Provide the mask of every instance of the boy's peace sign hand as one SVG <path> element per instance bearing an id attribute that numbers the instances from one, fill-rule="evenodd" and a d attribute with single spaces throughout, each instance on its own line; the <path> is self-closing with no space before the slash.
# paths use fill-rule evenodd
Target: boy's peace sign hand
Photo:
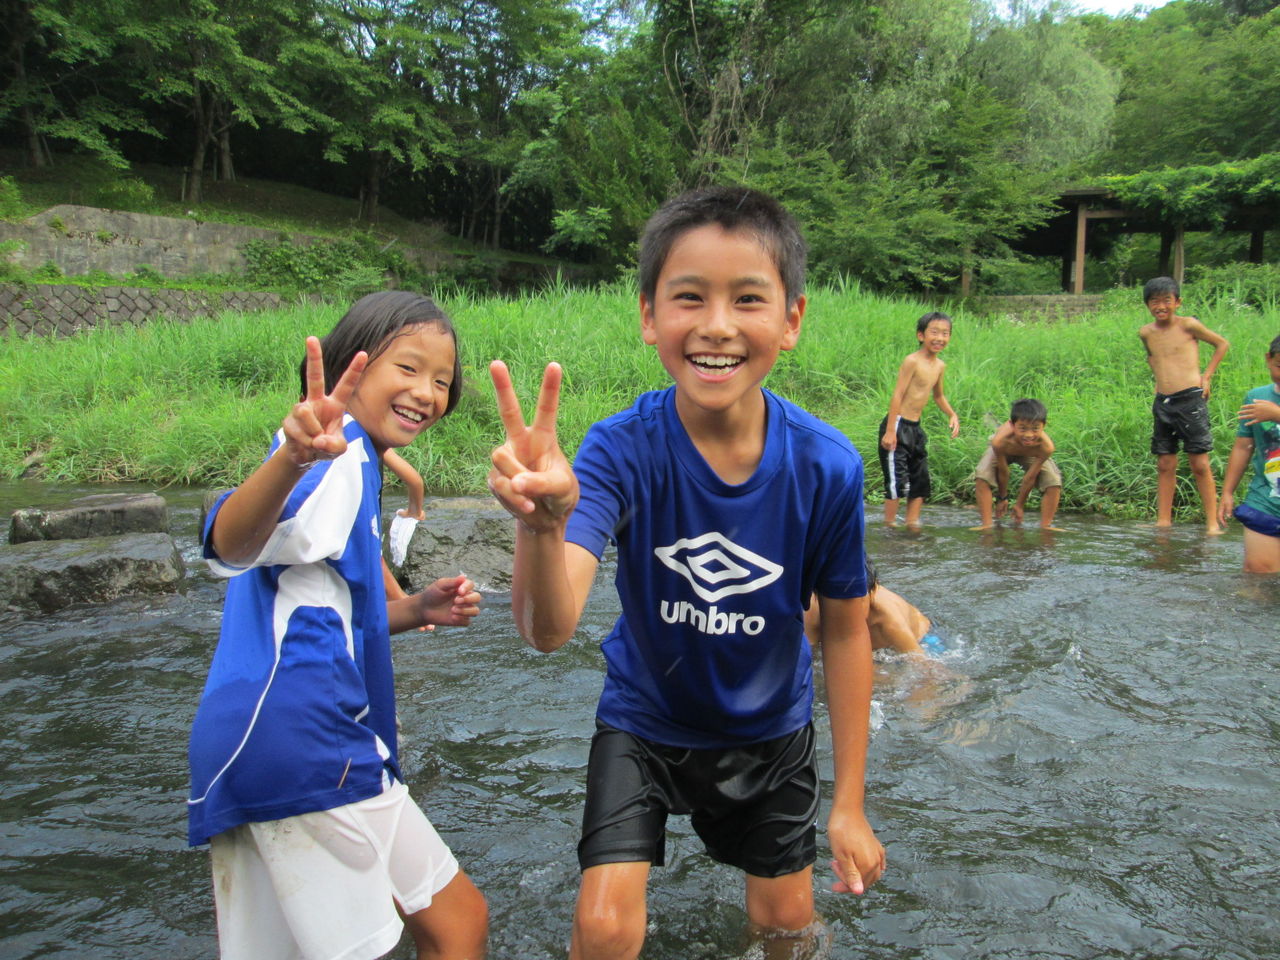
<path id="1" fill-rule="evenodd" d="M 556 420 L 562 371 L 558 363 L 546 366 L 532 425 L 526 424 L 508 369 L 502 361 L 495 360 L 490 366 L 499 411 L 506 433 L 506 441 L 492 452 L 493 467 L 488 478 L 489 488 L 506 509 L 528 528 L 535 531 L 559 528 L 578 501 L 578 482 L 558 443 L 556 435 Z"/>
<path id="2" fill-rule="evenodd" d="M 306 339 L 306 375 L 307 389 L 305 398 L 294 406 L 282 423 L 286 456 L 298 467 L 304 467 L 318 460 L 336 458 L 346 451 L 347 444 L 343 432 L 343 418 L 349 401 L 368 361 L 367 353 L 361 351 L 356 354 L 330 394 L 325 392 L 322 350 L 318 338 L 311 336 Z"/>

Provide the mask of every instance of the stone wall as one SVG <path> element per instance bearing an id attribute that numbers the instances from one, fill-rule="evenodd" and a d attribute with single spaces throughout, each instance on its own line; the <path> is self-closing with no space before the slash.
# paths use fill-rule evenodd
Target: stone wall
<path id="1" fill-rule="evenodd" d="M 212 316 L 229 311 L 252 312 L 280 307 L 282 300 L 280 294 L 260 292 L 219 292 L 117 287 L 83 287 L 72 285 L 26 285 L 0 284 L 0 333 L 44 336 L 67 335 L 104 323 L 141 323 L 163 316 L 184 320 L 196 316 Z"/>
<path id="2" fill-rule="evenodd" d="M 27 269 L 35 269 L 47 262 L 54 262 L 66 275 L 80 275 L 96 269 L 112 275 L 125 275 L 145 264 L 168 276 L 186 276 L 199 273 L 222 273 L 243 270 L 245 263 L 239 247 L 252 240 L 273 240 L 281 231 L 115 211 L 76 205 L 57 205 L 20 223 L 0 222 L 0 241 L 18 240 L 24 247 L 10 256 L 10 261 Z"/>
<path id="3" fill-rule="evenodd" d="M 1063 294 L 1058 295 L 978 296 L 965 301 L 966 306 L 974 312 L 1007 317 L 1016 321 L 1072 319 L 1098 311 L 1103 299 L 1102 295 L 1081 295 Z"/>

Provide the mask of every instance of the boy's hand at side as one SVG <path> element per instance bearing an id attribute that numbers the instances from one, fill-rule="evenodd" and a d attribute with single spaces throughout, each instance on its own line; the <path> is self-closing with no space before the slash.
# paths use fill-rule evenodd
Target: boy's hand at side
<path id="1" fill-rule="evenodd" d="M 545 370 L 533 423 L 527 426 L 507 368 L 502 361 L 494 361 L 490 366 L 499 411 L 506 433 L 507 441 L 493 451 L 488 486 L 500 503 L 527 528 L 534 532 L 559 528 L 578 501 L 578 481 L 556 438 L 556 420 L 562 372 L 558 364 L 550 363 Z"/>
<path id="2" fill-rule="evenodd" d="M 881 439 L 880 444 L 882 448 L 888 451 L 892 451 L 896 449 L 897 441 L 895 428 L 886 431 Z"/>
<path id="3" fill-rule="evenodd" d="M 953 440 L 958 437 L 960 430 L 960 423 L 957 415 L 954 412 L 950 414 L 949 421 L 950 435 Z"/>
<path id="4" fill-rule="evenodd" d="M 886 866 L 885 851 L 865 817 L 860 814 L 844 814 L 833 808 L 828 824 L 828 839 L 833 853 L 832 868 L 838 878 L 831 888 L 834 892 L 862 894 L 879 879 Z"/>
<path id="5" fill-rule="evenodd" d="M 343 418 L 349 401 L 368 361 L 367 353 L 359 351 L 330 393 L 325 392 L 322 350 L 318 338 L 311 336 L 306 339 L 306 369 L 307 391 L 305 398 L 293 407 L 282 423 L 285 454 L 294 465 L 301 468 L 321 459 L 333 459 L 345 452 L 347 444 L 343 434 Z"/>

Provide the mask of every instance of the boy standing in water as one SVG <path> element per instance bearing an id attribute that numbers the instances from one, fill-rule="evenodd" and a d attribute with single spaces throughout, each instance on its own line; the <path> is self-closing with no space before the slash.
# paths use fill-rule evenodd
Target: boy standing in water
<path id="1" fill-rule="evenodd" d="M 924 314 L 917 322 L 917 339 L 922 346 L 906 357 L 901 365 L 887 415 L 880 425 L 879 458 L 885 481 L 884 523 L 892 526 L 896 521 L 899 499 L 907 497 L 906 523 L 908 527 L 918 527 L 923 504 L 931 491 L 927 460 L 926 439 L 918 421 L 931 395 L 938 406 L 949 418 L 951 438 L 958 436 L 959 420 L 943 392 L 944 364 L 938 356 L 949 342 L 952 326 L 950 316 L 939 312 Z"/>
<path id="2" fill-rule="evenodd" d="M 1179 285 L 1171 277 L 1158 277 L 1147 282 L 1143 290 L 1144 301 L 1154 320 L 1139 330 L 1155 380 L 1154 422 L 1151 452 L 1158 457 L 1157 527 L 1171 527 L 1179 445 L 1181 441 L 1202 503 L 1207 535 L 1220 535 L 1215 484 L 1209 459 L 1213 444 L 1207 404 L 1212 376 L 1229 348 L 1229 342 L 1194 318 L 1176 315 L 1181 303 Z M 1200 367 L 1199 342 L 1209 343 L 1215 349 L 1202 374 Z"/>
<path id="3" fill-rule="evenodd" d="M 1033 398 L 1022 398 L 1012 404 L 1009 420 L 997 429 L 975 470 L 976 498 L 981 520 L 979 531 L 993 528 L 993 488 L 996 494 L 994 516 L 1001 519 L 1009 507 L 1010 463 L 1022 466 L 1024 473 L 1012 510 L 1015 522 L 1021 524 L 1027 499 L 1033 487 L 1041 491 L 1041 528 L 1051 529 L 1062 492 L 1062 475 L 1052 457 L 1055 447 L 1045 431 L 1047 412 L 1043 403 Z"/>
<path id="4" fill-rule="evenodd" d="M 1245 572 L 1280 573 L 1280 335 L 1271 342 L 1265 359 L 1272 383 L 1248 391 L 1240 410 L 1236 439 L 1226 468 L 1218 517 L 1224 525 L 1231 516 L 1235 491 L 1252 458 L 1254 472 L 1245 499 L 1233 512 L 1244 527 L 1244 568 Z"/>
<path id="5" fill-rule="evenodd" d="M 766 957 L 826 936 L 814 913 L 812 882 L 819 786 L 814 747 L 811 653 L 803 632 L 803 608 L 816 592 L 822 615 L 821 638 L 834 750 L 835 786 L 828 831 L 838 891 L 862 893 L 884 870 L 884 852 L 862 810 L 872 671 L 864 566 L 863 467 L 846 437 L 760 385 L 781 352 L 796 345 L 804 310 L 805 245 L 794 219 L 771 198 L 743 188 L 712 188 L 683 194 L 652 216 L 642 236 L 639 265 L 641 332 L 675 383 L 590 428 L 571 469 L 554 435 L 561 369 L 548 365 L 532 426 L 526 426 L 507 369 L 500 361 L 490 367 L 508 440 L 493 453 L 490 488 L 517 520 L 511 607 L 521 635 L 538 650 L 553 651 L 573 637 L 606 542 L 616 541 L 621 615 L 602 647 L 608 665 L 590 754 L 579 862 L 583 871 L 573 926 L 570 958 L 635 958 L 647 930 L 646 889 L 651 865 L 664 863 L 665 822 L 670 813 L 688 814 L 712 858 L 745 871 L 747 916 L 766 939 Z"/>

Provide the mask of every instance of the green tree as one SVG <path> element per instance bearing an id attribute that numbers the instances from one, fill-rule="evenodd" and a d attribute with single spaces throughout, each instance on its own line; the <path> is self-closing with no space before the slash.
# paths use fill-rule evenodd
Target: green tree
<path id="1" fill-rule="evenodd" d="M 80 146 L 116 167 L 128 166 L 112 136 L 124 131 L 156 132 L 140 109 L 121 74 L 128 70 L 117 57 L 120 37 L 114 26 L 139 18 L 142 9 L 133 0 L 0 0 L 0 14 L 8 33 L 3 55 L 9 81 L 0 95 L 0 126 L 10 125 L 20 129 L 28 165 L 39 167 L 50 163 L 49 139 Z"/>

